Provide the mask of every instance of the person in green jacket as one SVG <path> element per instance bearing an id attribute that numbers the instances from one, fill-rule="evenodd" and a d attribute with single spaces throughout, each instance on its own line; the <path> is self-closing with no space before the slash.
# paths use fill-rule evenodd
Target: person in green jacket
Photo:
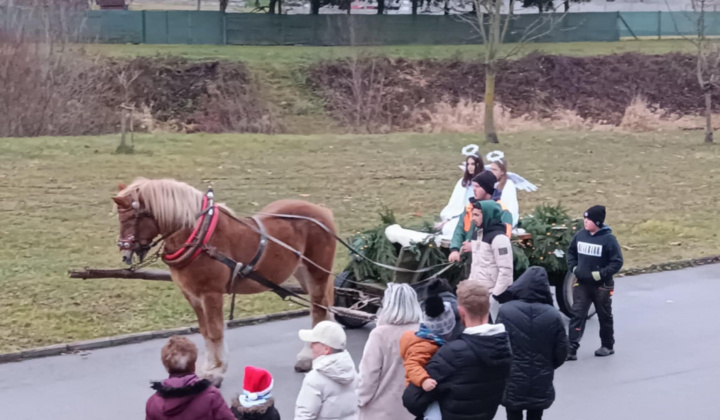
<path id="1" fill-rule="evenodd" d="M 478 201 L 491 200 L 494 192 L 497 179 L 492 172 L 487 170 L 482 172 L 473 178 L 474 197 L 466 207 L 464 212 L 460 216 L 450 246 L 449 262 L 459 262 L 461 258 L 461 253 L 469 253 L 472 251 L 471 246 L 472 237 L 476 230 L 476 226 L 472 219 L 473 202 Z M 503 210 L 501 217 L 503 222 L 512 226 L 512 215 L 500 199 L 496 200 Z"/>

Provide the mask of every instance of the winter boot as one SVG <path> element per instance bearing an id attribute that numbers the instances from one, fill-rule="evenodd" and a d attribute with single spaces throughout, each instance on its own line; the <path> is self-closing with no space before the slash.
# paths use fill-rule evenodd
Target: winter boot
<path id="1" fill-rule="evenodd" d="M 572 348 L 568 351 L 567 359 L 565 360 L 572 361 L 576 361 L 577 359 L 577 350 Z"/>
<path id="2" fill-rule="evenodd" d="M 600 357 L 605 357 L 611 355 L 615 353 L 613 349 L 610 349 L 606 347 L 601 347 L 601 348 L 595 351 L 595 356 Z"/>

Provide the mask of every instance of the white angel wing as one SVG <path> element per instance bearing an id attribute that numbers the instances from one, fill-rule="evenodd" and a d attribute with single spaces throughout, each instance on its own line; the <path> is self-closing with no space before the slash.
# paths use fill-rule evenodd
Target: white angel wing
<path id="1" fill-rule="evenodd" d="M 521 176 L 517 174 L 512 172 L 507 173 L 509 179 L 513 181 L 517 189 L 522 190 L 529 192 L 537 191 L 538 187 L 531 183 Z"/>

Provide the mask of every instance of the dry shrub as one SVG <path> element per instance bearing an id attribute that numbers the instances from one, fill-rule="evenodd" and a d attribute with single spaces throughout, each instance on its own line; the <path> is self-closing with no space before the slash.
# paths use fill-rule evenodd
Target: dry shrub
<path id="1" fill-rule="evenodd" d="M 83 135 L 119 132 L 121 104 L 132 105 L 136 110 L 134 117 L 138 127 L 143 130 L 230 132 L 275 133 L 281 126 L 260 95 L 259 90 L 242 63 L 193 63 L 176 59 L 143 58 L 127 61 L 111 61 L 89 57 L 80 53 L 54 48 L 46 43 L 19 42 L 12 38 L 0 41 L 0 123 L 0 137 L 13 137 L 51 135 Z M 127 94 L 118 77 L 124 72 L 137 72 L 140 76 L 128 86 Z"/>
<path id="2" fill-rule="evenodd" d="M 257 82 L 252 79 L 245 65 L 241 63 L 221 62 L 193 62 L 178 58 L 149 58 L 143 57 L 126 62 L 118 61 L 111 64 L 116 67 L 124 67 L 133 72 L 137 71 L 141 74 L 131 87 L 130 97 L 132 102 L 146 107 L 152 116 L 154 127 L 160 127 L 164 130 L 199 131 L 218 133 L 231 131 L 236 132 L 269 133 L 277 132 L 281 127 L 277 117 L 270 110 L 268 104 L 261 96 Z"/>
<path id="3" fill-rule="evenodd" d="M 622 119 L 619 125 L 620 128 L 630 131 L 654 131 L 659 129 L 666 124 L 669 118 L 678 119 L 667 115 L 667 112 L 656 107 L 651 108 L 645 98 L 637 95 L 626 109 Z"/>
<path id="4" fill-rule="evenodd" d="M 320 91 L 327 102 L 334 116 L 346 125 L 360 131 L 375 133 L 388 131 L 398 123 L 392 119 L 397 117 L 398 113 L 408 115 L 411 111 L 407 106 L 391 102 L 395 97 L 403 94 L 399 91 L 404 87 L 396 84 L 392 89 L 386 85 L 389 72 L 392 72 L 393 59 L 372 57 L 352 57 L 310 67 L 308 81 L 313 88 Z M 405 78 L 406 83 L 412 86 L 417 86 L 412 79 Z"/>
<path id="5" fill-rule="evenodd" d="M 70 55 L 50 51 L 46 44 L 0 42 L 0 92 L 0 136 L 80 135 L 116 131 L 118 120 L 116 113 L 105 105 L 109 95 L 103 82 L 104 70 L 95 66 L 90 58 L 80 55 Z"/>
<path id="6" fill-rule="evenodd" d="M 513 119 L 540 121 L 546 124 L 571 128 L 594 128 L 620 125 L 628 108 L 636 96 L 643 96 L 656 112 L 661 109 L 669 115 L 697 115 L 703 112 L 703 98 L 695 76 L 695 57 L 687 54 L 647 55 L 633 53 L 594 57 L 572 57 L 532 54 L 513 61 L 501 62 L 496 87 L 496 98 L 510 113 Z M 483 63 L 478 61 L 442 60 L 415 60 L 375 58 L 321 62 L 310 67 L 308 80 L 312 88 L 325 99 L 327 109 L 334 117 L 357 130 L 376 130 L 379 126 L 391 130 L 427 130 L 429 126 L 478 126 L 466 116 L 449 116 L 450 111 L 474 113 L 466 107 L 483 102 L 485 72 Z M 436 111 L 446 114 L 435 117 L 430 116 Z M 363 79 L 357 76 L 369 75 Z"/>
<path id="7" fill-rule="evenodd" d="M 420 131 L 432 133 L 453 132 L 464 133 L 475 133 L 484 130 L 484 116 L 485 106 L 484 102 L 474 102 L 464 97 L 454 105 L 447 101 L 440 102 L 431 110 L 425 108 L 416 110 L 413 114 L 413 118 L 416 122 L 417 126 Z M 496 104 L 495 111 L 495 120 L 496 128 L 505 132 L 514 132 L 545 129 L 593 129 L 593 124 L 577 115 L 575 111 L 560 110 L 549 117 L 542 118 L 537 115 L 528 115 L 514 116 L 510 110 L 502 104 Z"/>

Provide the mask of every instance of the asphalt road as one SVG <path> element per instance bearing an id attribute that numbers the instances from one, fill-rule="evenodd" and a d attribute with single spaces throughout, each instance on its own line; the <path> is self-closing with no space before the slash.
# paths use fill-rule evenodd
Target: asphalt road
<path id="1" fill-rule="evenodd" d="M 597 318 L 590 320 L 577 362 L 569 362 L 558 370 L 555 380 L 557 399 L 545 418 L 563 420 L 635 420 L 645 418 L 657 420 L 698 419 L 717 418 L 717 408 L 713 406 L 720 370 L 720 326 L 717 302 L 720 295 L 720 265 L 620 279 L 617 282 L 614 305 L 616 318 L 616 355 L 603 359 L 594 357 L 593 352 L 599 345 Z M 165 374 L 159 358 L 163 340 L 96 351 L 82 355 L 69 355 L 0 365 L 0 412 L 4 419 L 22 420 L 26 419 L 81 420 L 87 419 L 122 420 L 143 418 L 145 402 L 150 395 L 149 380 L 164 378 Z M 231 362 L 222 391 L 228 400 L 241 389 L 243 365 L 251 364 L 268 369 L 275 377 L 275 396 L 283 419 L 292 419 L 294 401 L 303 377 L 293 371 L 295 356 L 301 347 L 296 330 L 307 327 L 309 319 L 303 318 L 231 330 L 228 334 Z M 350 351 L 358 362 L 368 330 L 349 331 Z M 505 420 L 502 409 L 495 418 Z M 196 343 L 201 344 L 200 336 L 191 336 Z"/>

